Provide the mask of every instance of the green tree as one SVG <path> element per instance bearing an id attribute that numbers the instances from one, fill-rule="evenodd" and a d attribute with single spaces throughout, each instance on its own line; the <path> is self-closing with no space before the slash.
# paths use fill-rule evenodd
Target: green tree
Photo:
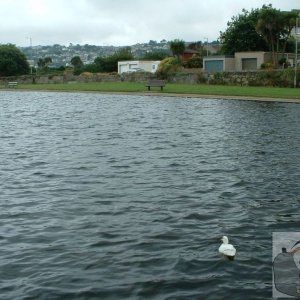
<path id="1" fill-rule="evenodd" d="M 84 65 L 80 57 L 81 56 L 74 56 L 71 60 L 71 64 L 73 65 L 74 69 L 74 75 L 79 75 L 82 71 L 83 65 Z"/>
<path id="2" fill-rule="evenodd" d="M 81 68 L 83 65 L 83 63 L 80 57 L 81 56 L 75 56 L 71 59 L 71 63 L 74 67 L 75 68 Z"/>
<path id="3" fill-rule="evenodd" d="M 125 60 L 133 60 L 134 58 L 130 47 L 125 47 L 118 50 L 115 54 L 114 53 L 111 57 L 118 61 Z"/>
<path id="4" fill-rule="evenodd" d="M 162 60 L 169 56 L 170 53 L 168 51 L 162 50 L 154 50 L 156 51 L 148 52 L 143 56 L 142 60 Z"/>
<path id="5" fill-rule="evenodd" d="M 176 39 L 172 41 L 170 41 L 170 48 L 172 52 L 173 56 L 177 57 L 179 59 L 181 54 L 184 52 L 185 48 L 185 42 L 182 40 Z"/>
<path id="6" fill-rule="evenodd" d="M 198 51 L 199 53 L 202 52 L 203 46 L 203 45 L 201 41 L 196 41 L 198 42 L 193 42 L 188 45 L 187 48 L 190 49 Z"/>
<path id="7" fill-rule="evenodd" d="M 37 63 L 39 68 L 42 68 L 47 69 L 49 64 L 52 63 L 52 58 L 50 57 L 46 57 L 44 58 L 39 58 L 39 59 Z"/>
<path id="8" fill-rule="evenodd" d="M 272 53 L 272 60 L 274 65 L 276 65 L 276 52 L 278 52 L 279 43 L 281 32 L 283 28 L 283 20 L 281 12 L 270 5 L 268 6 L 264 6 L 260 12 L 258 21 L 256 26 L 256 30 L 266 41 L 270 45 L 270 49 Z"/>
<path id="9" fill-rule="evenodd" d="M 39 58 L 37 64 L 39 68 L 44 68 L 45 64 L 44 60 L 41 58 Z"/>
<path id="10" fill-rule="evenodd" d="M 232 55 L 236 52 L 251 51 L 268 51 L 268 46 L 266 42 L 262 36 L 256 31 L 256 25 L 258 21 L 260 13 L 260 9 L 252 9 L 250 12 L 244 9 L 243 9 L 241 14 L 233 17 L 231 19 L 227 24 L 227 28 L 224 32 L 220 32 L 221 53 L 228 55 Z"/>
<path id="11" fill-rule="evenodd" d="M 101 72 L 117 72 L 118 70 L 118 61 L 120 61 L 133 60 L 133 56 L 131 52 L 131 48 L 129 47 L 124 47 L 126 48 L 122 48 L 118 51 L 112 55 L 107 57 L 97 57 L 94 61 L 97 67 L 95 68 L 97 69 Z"/>
<path id="12" fill-rule="evenodd" d="M 289 42 L 291 37 L 291 33 L 293 29 L 296 25 L 296 18 L 298 17 L 298 13 L 297 11 L 285 12 L 286 11 L 282 12 L 283 22 L 284 29 L 283 31 L 282 38 L 283 40 L 282 53 L 284 53 L 286 52 L 289 45 Z M 292 44 L 294 47 L 294 42 Z"/>
<path id="13" fill-rule="evenodd" d="M 30 68 L 25 55 L 14 45 L 10 44 L 5 44 L 7 45 L 0 45 L 0 76 L 9 76 L 22 75 L 29 74 L 30 70 Z"/>
<path id="14" fill-rule="evenodd" d="M 276 53 L 280 52 L 281 50 L 283 54 L 286 48 L 287 42 L 290 37 L 292 29 L 295 25 L 297 16 L 296 12 L 281 12 L 280 10 L 273 8 L 271 4 L 267 6 L 264 5 L 260 12 L 256 27 L 256 31 L 261 35 L 270 46 L 270 50 L 272 53 L 272 60 L 274 65 L 277 66 L 277 58 Z"/>
<path id="15" fill-rule="evenodd" d="M 163 78 L 167 78 L 169 74 L 171 74 L 179 71 L 183 68 L 182 67 L 180 60 L 174 57 L 168 57 L 161 61 L 156 72 L 158 76 L 162 77 Z"/>
<path id="16" fill-rule="evenodd" d="M 50 57 L 46 57 L 44 58 L 45 68 L 48 68 L 49 64 L 53 63 L 52 62 L 52 58 Z"/>
<path id="17" fill-rule="evenodd" d="M 183 64 L 185 68 L 202 68 L 203 66 L 203 57 L 201 56 L 196 56 L 194 57 L 193 57 L 187 61 Z"/>
<path id="18" fill-rule="evenodd" d="M 190 49 L 198 52 L 199 53 L 187 61 L 184 62 L 183 65 L 186 68 L 202 68 L 203 66 L 203 58 L 204 54 L 206 57 L 207 51 L 205 50 L 204 52 L 204 44 L 200 41 L 196 41 L 198 42 L 193 42 L 188 44 L 187 49 Z"/>

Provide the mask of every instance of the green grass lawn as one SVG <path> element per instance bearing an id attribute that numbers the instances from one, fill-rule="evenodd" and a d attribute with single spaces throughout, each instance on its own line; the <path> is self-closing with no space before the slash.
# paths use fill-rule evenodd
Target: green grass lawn
<path id="1" fill-rule="evenodd" d="M 261 98 L 259 97 L 294 99 L 300 99 L 300 89 L 288 88 L 262 87 L 232 86 L 197 84 L 193 85 L 185 84 L 172 84 L 168 83 L 165 87 L 163 93 L 188 94 L 202 95 L 235 96 L 254 97 Z M 44 90 L 67 91 L 88 91 L 109 92 L 113 93 L 117 92 L 156 93 L 160 92 L 160 88 L 151 88 L 151 92 L 147 92 L 147 88 L 144 83 L 128 82 L 106 82 L 104 83 L 76 83 L 54 84 L 20 84 L 17 89 L 24 90 Z M 0 87 L 4 89 L 4 86 Z"/>

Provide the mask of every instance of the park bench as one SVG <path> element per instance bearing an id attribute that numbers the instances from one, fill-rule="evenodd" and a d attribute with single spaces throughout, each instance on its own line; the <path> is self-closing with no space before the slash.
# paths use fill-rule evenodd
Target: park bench
<path id="1" fill-rule="evenodd" d="M 7 86 L 9 87 L 7 88 L 16 88 L 18 86 L 18 82 L 8 82 Z"/>
<path id="2" fill-rule="evenodd" d="M 146 86 L 147 88 L 148 86 L 148 91 L 150 91 L 150 88 L 153 87 L 160 87 L 162 92 L 163 90 L 164 85 L 165 87 L 165 81 L 163 80 L 151 79 L 153 80 L 149 80 Z"/>

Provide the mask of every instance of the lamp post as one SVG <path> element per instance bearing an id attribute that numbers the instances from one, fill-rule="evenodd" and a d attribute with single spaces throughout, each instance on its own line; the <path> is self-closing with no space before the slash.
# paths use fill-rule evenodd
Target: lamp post
<path id="1" fill-rule="evenodd" d="M 206 37 L 204 37 L 204 40 L 206 40 L 206 56 L 208 56 L 208 38 Z"/>
<path id="2" fill-rule="evenodd" d="M 298 33 L 297 32 L 299 19 L 300 13 L 296 19 L 295 34 L 295 61 L 294 78 L 294 88 L 298 87 L 297 86 L 297 73 L 298 57 L 298 35 L 297 37 Z"/>
<path id="3" fill-rule="evenodd" d="M 30 65 L 31 75 L 33 73 L 33 69 L 32 62 L 33 58 L 32 47 L 32 38 L 30 37 L 26 37 L 26 39 L 29 39 L 30 43 Z"/>

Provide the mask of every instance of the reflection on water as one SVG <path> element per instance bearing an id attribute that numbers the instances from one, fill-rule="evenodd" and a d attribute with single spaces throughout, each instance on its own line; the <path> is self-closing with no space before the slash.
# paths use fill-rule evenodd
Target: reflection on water
<path id="1" fill-rule="evenodd" d="M 0 142 L 2 191 L 0 195 L 0 254 L 0 296 L 4 299 L 225 299 L 229 294 L 232 299 L 265 299 L 271 296 L 272 231 L 296 231 L 299 227 L 299 128 L 300 106 L 293 104 L 195 99 L 64 93 L 1 92 Z M 227 234 L 239 253 L 232 264 L 220 259 L 217 251 L 222 234 Z"/>

